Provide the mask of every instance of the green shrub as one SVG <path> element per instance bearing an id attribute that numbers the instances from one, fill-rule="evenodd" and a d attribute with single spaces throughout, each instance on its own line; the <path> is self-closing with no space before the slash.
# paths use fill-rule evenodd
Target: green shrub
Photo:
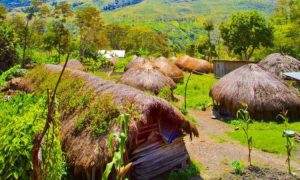
<path id="1" fill-rule="evenodd" d="M 231 162 L 233 163 L 231 164 L 232 168 L 236 174 L 242 175 L 241 174 L 243 173 L 244 167 L 244 165 L 240 162 L 235 160 Z"/>
<path id="2" fill-rule="evenodd" d="M 45 96 L 41 97 L 37 97 L 29 94 L 22 93 L 6 101 L 0 101 L 0 156 L 0 176 L 4 179 L 31 179 L 32 168 L 32 158 L 31 151 L 33 147 L 33 141 L 36 133 L 41 131 L 44 127 L 46 118 L 43 114 L 45 106 L 46 98 Z M 43 162 L 41 167 L 42 169 L 44 179 L 60 179 L 64 170 L 63 164 L 65 164 L 61 148 L 59 132 L 59 126 L 51 129 L 45 137 L 42 148 L 42 156 Z M 51 137 L 54 137 L 53 142 Z"/>
<path id="3" fill-rule="evenodd" d="M 6 85 L 7 81 L 6 83 L 7 78 L 17 72 L 18 72 L 18 71 L 20 67 L 20 65 L 17 65 L 13 67 L 6 71 L 0 75 L 0 86 Z"/>

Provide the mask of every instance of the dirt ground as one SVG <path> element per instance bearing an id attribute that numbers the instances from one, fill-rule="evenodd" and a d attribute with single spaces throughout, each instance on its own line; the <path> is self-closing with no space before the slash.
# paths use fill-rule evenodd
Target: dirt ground
<path id="1" fill-rule="evenodd" d="M 206 110 L 208 111 L 192 110 L 188 112 L 197 119 L 199 126 L 198 124 L 199 137 L 195 138 L 191 141 L 188 136 L 184 139 L 189 153 L 191 158 L 197 161 L 202 165 L 201 170 L 201 177 L 205 179 L 213 179 L 223 177 L 222 179 L 227 179 L 225 174 L 229 174 L 232 170 L 231 166 L 231 162 L 234 160 L 242 161 L 245 165 L 249 164 L 247 162 L 248 151 L 247 147 L 243 146 L 236 141 L 232 140 L 227 136 L 226 131 L 232 130 L 230 126 L 223 122 L 215 119 L 211 119 L 211 109 Z M 286 171 L 287 166 L 286 161 L 286 157 L 282 155 L 278 155 L 260 151 L 260 150 L 253 149 L 252 156 L 252 161 L 254 165 L 261 167 L 274 169 L 278 169 L 282 171 Z M 300 173 L 300 164 L 292 161 L 292 167 L 296 169 L 297 177 Z M 265 178 L 270 179 L 270 176 Z M 229 179 L 231 179 L 229 175 Z"/>

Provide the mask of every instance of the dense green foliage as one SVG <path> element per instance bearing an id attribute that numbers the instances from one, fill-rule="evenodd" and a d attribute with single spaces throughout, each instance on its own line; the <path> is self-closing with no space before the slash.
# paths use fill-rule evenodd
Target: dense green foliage
<path id="1" fill-rule="evenodd" d="M 36 133 L 42 130 L 45 123 L 46 118 L 44 113 L 46 100 L 45 96 L 39 97 L 23 93 L 10 99 L 0 101 L 0 106 L 1 110 L 0 115 L 0 176 L 5 179 L 31 179 L 32 167 L 32 159 L 31 152 L 33 145 L 33 140 Z M 42 151 L 42 166 L 43 176 L 46 179 L 60 179 L 64 171 L 64 164 L 65 164 L 61 148 L 59 130 L 59 123 L 56 123 L 58 127 L 51 128 L 51 132 L 48 132 L 43 144 Z"/>
<path id="2" fill-rule="evenodd" d="M 275 46 L 274 50 L 283 52 L 293 56 L 299 59 L 300 57 L 300 5 L 300 1 L 298 0 L 279 0 L 279 5 L 276 9 L 276 14 L 272 17 L 272 21 L 275 26 Z"/>
<path id="3" fill-rule="evenodd" d="M 6 24 L 0 24 L 0 73 L 1 73 L 17 63 L 18 57 L 16 49 L 16 39 L 14 31 L 12 27 Z"/>
<path id="4" fill-rule="evenodd" d="M 224 44 L 230 48 L 228 49 L 236 54 L 241 56 L 243 60 L 249 60 L 253 54 L 255 50 L 260 48 L 261 46 L 265 47 L 269 47 L 272 45 L 273 37 L 273 32 L 272 34 L 273 29 L 260 14 L 256 11 L 249 12 L 240 12 L 232 14 L 227 22 L 221 24 L 220 27 L 221 35 L 224 40 Z"/>

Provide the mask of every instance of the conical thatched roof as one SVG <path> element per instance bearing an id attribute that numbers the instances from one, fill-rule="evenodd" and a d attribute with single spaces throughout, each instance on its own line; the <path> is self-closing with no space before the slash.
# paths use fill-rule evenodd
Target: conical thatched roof
<path id="1" fill-rule="evenodd" d="M 140 63 L 144 63 L 145 62 L 149 60 L 147 60 L 142 57 L 140 57 L 134 56 L 131 62 L 127 64 L 126 68 L 125 66 L 125 71 L 129 70 L 131 68 Z"/>
<path id="2" fill-rule="evenodd" d="M 180 68 L 186 71 L 193 72 L 197 74 L 205 73 L 209 73 L 213 71 L 212 65 L 208 62 L 209 61 L 193 58 L 189 56 L 185 56 L 183 57 L 178 59 L 175 64 Z"/>
<path id="3" fill-rule="evenodd" d="M 174 82 L 179 82 L 183 80 L 184 79 L 184 75 L 182 71 L 175 65 L 169 61 L 170 60 L 164 59 L 159 58 L 153 61 L 152 60 L 152 65 L 156 67 L 163 73 L 169 77 L 173 79 Z"/>
<path id="4" fill-rule="evenodd" d="M 173 56 L 174 57 L 170 57 L 169 60 L 173 63 L 174 63 L 179 59 L 177 57 Z"/>
<path id="5" fill-rule="evenodd" d="M 155 67 L 149 62 L 144 62 L 146 63 L 141 63 L 137 65 L 136 65 L 125 72 L 121 77 L 120 82 L 127 85 L 143 90 L 148 90 L 153 92 L 158 95 L 159 90 L 167 86 L 171 89 L 175 89 L 176 85 L 173 80 L 169 77 L 163 74 L 159 69 Z"/>
<path id="6" fill-rule="evenodd" d="M 72 69 L 76 70 L 80 70 L 83 71 L 84 70 L 84 66 L 77 60 L 69 60 L 66 67 Z M 59 64 L 62 66 L 65 64 L 63 63 Z"/>
<path id="7" fill-rule="evenodd" d="M 165 57 L 161 56 L 161 57 L 156 58 L 156 60 L 165 61 L 169 60 Z"/>
<path id="8" fill-rule="evenodd" d="M 283 73 L 286 72 L 296 72 L 300 71 L 300 61 L 292 57 L 287 55 L 283 55 L 279 53 L 275 53 L 268 56 L 263 60 L 259 62 L 259 65 L 264 69 L 282 78 Z"/>
<path id="9" fill-rule="evenodd" d="M 139 115 L 129 122 L 128 137 L 126 149 L 127 155 L 139 145 L 137 139 L 140 132 L 148 123 L 155 123 L 164 122 L 178 128 L 182 132 L 198 136 L 197 128 L 190 122 L 174 107 L 164 100 L 157 97 L 146 94 L 141 91 L 122 84 L 117 84 L 111 81 L 101 79 L 100 77 L 76 70 L 67 69 L 63 77 L 62 81 L 67 82 L 71 77 L 70 81 L 84 81 L 85 83 L 84 87 L 82 87 L 82 91 L 87 90 L 94 92 L 97 97 L 101 97 L 107 94 L 111 94 L 113 102 L 120 107 L 123 113 L 128 111 L 128 106 L 131 105 L 135 107 Z M 96 172 L 96 177 L 101 177 L 106 165 L 111 159 L 112 154 L 110 152 L 107 140 L 109 134 L 118 131 L 117 123 L 112 120 L 109 124 L 108 132 L 104 133 L 101 137 L 93 137 L 88 127 L 81 132 L 76 133 L 76 117 L 80 115 L 84 111 L 75 111 L 69 115 L 62 112 L 62 121 L 61 125 L 62 141 L 63 146 L 74 175 L 78 178 L 83 178 L 87 175 L 91 176 L 94 173 L 93 168 Z M 46 88 L 47 86 L 54 87 L 56 81 L 53 81 L 53 76 L 58 76 L 62 69 L 62 66 L 50 65 L 43 66 L 40 66 L 31 71 L 23 80 L 23 84 L 34 90 Z M 63 89 L 68 87 L 69 82 L 65 86 L 61 83 L 62 88 L 59 92 L 64 92 Z M 94 101 L 96 99 L 91 97 L 90 101 Z M 59 93 L 56 97 L 60 97 Z M 82 96 L 86 95 L 84 92 Z"/>
<path id="10" fill-rule="evenodd" d="M 259 66 L 255 64 L 249 64 L 241 67 L 224 76 L 213 86 L 210 92 L 210 95 L 218 105 L 216 107 L 219 112 L 228 113 L 233 116 L 235 116 L 238 109 L 242 108 L 241 102 L 245 101 L 252 117 L 256 119 L 271 120 L 275 120 L 277 115 L 284 110 L 289 110 L 288 114 L 290 118 L 295 119 L 300 118 L 300 104 L 299 91 L 283 82 L 279 78 L 264 70 Z"/>

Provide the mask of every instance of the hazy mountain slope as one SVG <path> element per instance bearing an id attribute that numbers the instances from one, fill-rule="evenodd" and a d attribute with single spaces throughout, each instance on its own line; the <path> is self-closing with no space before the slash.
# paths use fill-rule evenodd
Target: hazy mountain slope
<path id="1" fill-rule="evenodd" d="M 235 11 L 242 10 L 248 10 L 255 9 L 265 14 L 269 14 L 272 13 L 275 4 L 274 0 L 146 0 L 136 5 L 126 7 L 109 12 L 108 13 L 110 18 L 117 20 L 126 19 L 128 20 L 128 18 L 136 20 L 155 20 L 163 18 L 174 19 L 186 18 L 190 17 L 201 16 L 216 18 L 222 18 L 227 15 Z"/>

